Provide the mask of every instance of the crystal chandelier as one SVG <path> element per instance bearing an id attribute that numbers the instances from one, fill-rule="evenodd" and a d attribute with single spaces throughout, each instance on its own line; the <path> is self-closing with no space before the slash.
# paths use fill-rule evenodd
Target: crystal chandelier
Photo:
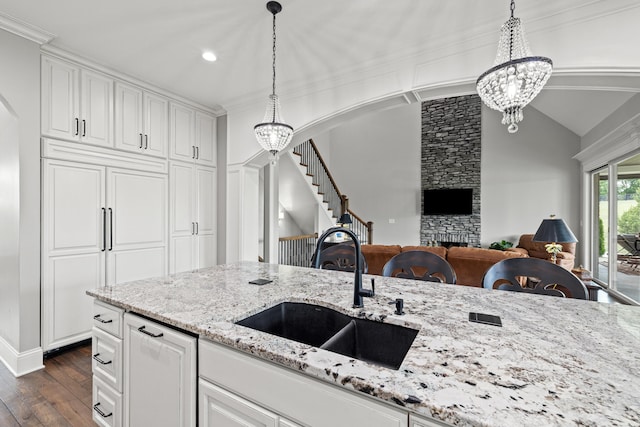
<path id="1" fill-rule="evenodd" d="M 275 91 L 276 85 L 276 14 L 282 10 L 281 4 L 275 1 L 269 1 L 266 6 L 269 11 L 273 16 L 273 28 L 272 81 L 272 93 L 269 98 L 263 122 L 254 126 L 254 130 L 258 141 L 263 148 L 275 155 L 287 146 L 291 140 L 293 133 L 293 128 L 282 120 L 280 113 L 280 103 Z"/>
<path id="2" fill-rule="evenodd" d="M 553 65 L 551 59 L 539 56 L 532 56 L 525 35 L 520 19 L 514 17 L 515 0 L 511 0 L 511 17 L 501 26 L 501 34 L 494 66 L 479 77 L 476 84 L 478 94 L 488 107 L 503 112 L 502 124 L 508 125 L 508 131 L 514 134 L 518 129 L 517 123 L 523 119 L 522 109 L 535 98 L 547 81 L 551 74 Z"/>

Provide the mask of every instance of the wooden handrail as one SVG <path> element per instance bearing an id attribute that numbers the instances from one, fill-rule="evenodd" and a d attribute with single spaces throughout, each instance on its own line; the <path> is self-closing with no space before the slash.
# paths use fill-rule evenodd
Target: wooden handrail
<path id="1" fill-rule="evenodd" d="M 286 241 L 301 240 L 311 238 L 316 238 L 318 237 L 318 233 L 312 233 L 314 234 L 301 235 L 285 237 L 281 237 L 280 236 L 279 241 Z"/>
<path id="2" fill-rule="evenodd" d="M 329 208 L 332 212 L 333 218 L 339 219 L 344 213 L 349 213 L 354 220 L 353 231 L 357 233 L 363 241 L 363 243 L 372 243 L 372 222 L 366 222 L 356 215 L 349 208 L 349 198 L 341 193 L 336 183 L 318 149 L 314 141 L 310 139 L 294 147 L 293 152 L 301 157 L 300 164 L 307 168 L 307 175 L 312 178 L 312 183 L 318 187 L 318 194 L 322 195 L 323 201 L 327 203 Z"/>
<path id="3" fill-rule="evenodd" d="M 309 139 L 309 141 L 315 152 L 331 183 L 333 187 L 339 195 L 343 195 L 342 194 L 338 187 L 327 166 L 322 156 L 321 156 L 317 147 L 313 140 L 314 139 Z"/>

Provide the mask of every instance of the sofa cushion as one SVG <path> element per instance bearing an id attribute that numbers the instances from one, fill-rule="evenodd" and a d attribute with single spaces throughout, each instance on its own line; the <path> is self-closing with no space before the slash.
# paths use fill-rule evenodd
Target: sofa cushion
<path id="1" fill-rule="evenodd" d="M 381 275 L 383 268 L 387 261 L 397 254 L 400 253 L 401 249 L 400 245 L 388 245 L 366 244 L 361 247 L 362 254 L 363 254 L 367 264 L 369 274 Z"/>
<path id="2" fill-rule="evenodd" d="M 489 249 L 470 247 L 450 247 L 447 253 L 447 260 L 453 268 L 456 274 L 458 284 L 469 286 L 482 287 L 482 279 L 486 271 L 494 264 L 506 258 L 521 257 L 527 257 L 527 255 L 519 252 L 511 251 L 504 251 Z"/>
<path id="3" fill-rule="evenodd" d="M 429 252 L 433 253 L 445 259 L 447 254 L 447 248 L 443 246 L 404 246 L 401 248 L 401 252 L 413 251 L 417 250 Z"/>

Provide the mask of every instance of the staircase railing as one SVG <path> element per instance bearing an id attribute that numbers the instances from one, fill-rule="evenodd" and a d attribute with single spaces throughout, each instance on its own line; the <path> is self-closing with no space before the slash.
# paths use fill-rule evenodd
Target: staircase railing
<path id="1" fill-rule="evenodd" d="M 351 228 L 359 237 L 362 244 L 372 243 L 373 224 L 371 221 L 366 222 L 349 209 L 347 196 L 341 193 L 324 160 L 320 154 L 313 140 L 310 139 L 293 148 L 293 153 L 301 157 L 300 164 L 307 168 L 307 175 L 311 177 L 313 185 L 318 186 L 318 194 L 322 195 L 323 201 L 327 203 L 332 212 L 333 217 L 337 219 L 343 214 L 348 212 L 351 216 L 353 221 Z"/>
<path id="2" fill-rule="evenodd" d="M 318 235 L 316 232 L 315 234 L 286 237 L 281 237 L 279 240 L 279 264 L 298 266 L 307 267 L 311 267 L 311 259 L 314 253 L 317 241 Z"/>

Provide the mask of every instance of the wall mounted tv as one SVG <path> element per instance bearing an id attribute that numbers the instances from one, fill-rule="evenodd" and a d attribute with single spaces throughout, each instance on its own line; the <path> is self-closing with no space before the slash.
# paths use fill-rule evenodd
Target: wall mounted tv
<path id="1" fill-rule="evenodd" d="M 469 188 L 452 188 L 450 189 L 429 189 L 423 190 L 423 215 L 468 215 L 472 214 L 473 189 Z"/>

